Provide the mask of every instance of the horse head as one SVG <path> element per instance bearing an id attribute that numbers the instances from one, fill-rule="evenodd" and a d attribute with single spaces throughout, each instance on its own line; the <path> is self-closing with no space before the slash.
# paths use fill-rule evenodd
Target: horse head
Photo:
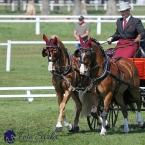
<path id="1" fill-rule="evenodd" d="M 59 41 L 58 37 L 54 35 L 50 37 L 52 38 L 48 39 L 46 36 L 46 35 L 43 34 L 43 39 L 46 43 L 46 47 L 43 48 L 42 52 L 42 56 L 44 57 L 48 56 L 48 64 L 49 62 L 48 66 L 48 70 L 51 72 L 55 70 L 56 64 L 58 60 L 59 54 L 60 56 L 60 50 L 61 52 L 59 45 Z"/>
<path id="2" fill-rule="evenodd" d="M 80 38 L 80 49 L 75 51 L 74 53 L 75 57 L 80 57 L 80 74 L 83 75 L 89 76 L 90 72 L 90 70 L 91 64 L 94 59 L 94 55 L 95 55 L 94 51 L 92 47 L 92 38 L 89 38 L 89 41 L 88 39 L 85 43 L 81 37 Z"/>

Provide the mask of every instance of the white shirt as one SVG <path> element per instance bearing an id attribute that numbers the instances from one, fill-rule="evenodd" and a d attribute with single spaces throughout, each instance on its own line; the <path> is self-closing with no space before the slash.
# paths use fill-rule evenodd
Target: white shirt
<path id="1" fill-rule="evenodd" d="M 128 22 L 131 16 L 131 15 L 127 17 L 126 20 Z M 123 21 L 123 26 L 124 24 L 124 22 L 125 18 Z"/>

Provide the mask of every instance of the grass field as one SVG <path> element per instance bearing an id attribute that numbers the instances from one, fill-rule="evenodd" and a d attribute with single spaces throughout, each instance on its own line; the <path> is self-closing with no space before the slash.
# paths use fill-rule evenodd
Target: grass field
<path id="1" fill-rule="evenodd" d="M 123 118 L 121 112 L 120 113 L 116 125 L 113 129 L 109 129 L 105 137 L 100 137 L 98 131 L 90 131 L 89 127 L 88 127 L 86 118 L 80 119 L 79 126 L 80 124 L 80 132 L 75 134 L 69 133 L 64 127 L 62 133 L 55 133 L 54 137 L 58 138 L 53 141 L 51 135 L 53 133 L 56 123 L 58 115 L 58 106 L 57 102 L 55 98 L 37 98 L 32 102 L 25 101 L 23 98 L 15 98 L 11 99 L 0 99 L 0 145 L 5 145 L 4 138 L 4 133 L 8 130 L 13 130 L 16 135 L 14 145 L 33 145 L 31 144 L 40 145 L 107 145 L 145 145 L 145 130 L 140 129 L 137 125 L 135 120 L 136 114 L 129 112 L 129 116 L 130 134 L 122 134 L 123 126 Z M 41 55 L 42 48 L 45 47 L 42 45 L 12 45 L 11 70 L 10 72 L 6 72 L 6 46 L 0 46 L 0 87 L 9 87 L 40 86 L 52 86 L 51 79 L 51 73 L 47 71 L 47 58 L 43 58 Z M 35 24 L 31 23 L 0 23 L 0 43 L 8 42 L 6 40 L 21 40 L 26 41 L 35 40 L 42 41 L 42 33 L 46 34 L 49 39 L 51 35 L 55 34 L 59 36 L 61 40 L 74 40 L 73 35 L 73 31 L 75 23 L 64 23 L 59 24 L 55 23 L 41 23 L 41 34 L 37 36 L 35 34 Z M 90 36 L 99 40 L 106 40 L 109 36 L 113 34 L 116 28 L 115 23 L 102 24 L 102 34 L 99 36 L 96 35 L 96 24 L 92 23 L 90 25 L 91 31 Z M 68 121 L 73 124 L 74 114 L 74 104 L 71 98 L 67 105 L 66 110 Z M 87 11 L 92 15 L 103 15 L 105 12 L 100 8 L 98 12 L 91 9 Z M 20 94 L 25 93 L 24 91 L 0 91 L 0 94 Z M 144 12 L 144 9 L 136 7 L 133 13 L 137 15 Z M 71 54 L 75 49 L 74 45 L 66 45 L 66 46 Z M 1 14 L 11 14 L 11 12 L 5 13 L 3 8 L 0 7 Z M 104 49 L 110 47 L 110 45 L 103 45 Z M 145 121 L 145 113 L 142 111 L 142 115 Z M 46 90 L 42 92 L 44 93 L 53 93 Z M 63 9 L 62 14 L 68 14 Z M 42 93 L 41 91 L 33 91 L 37 93 Z M 54 15 L 59 13 L 53 12 Z M 13 14 L 19 14 L 14 12 Z"/>

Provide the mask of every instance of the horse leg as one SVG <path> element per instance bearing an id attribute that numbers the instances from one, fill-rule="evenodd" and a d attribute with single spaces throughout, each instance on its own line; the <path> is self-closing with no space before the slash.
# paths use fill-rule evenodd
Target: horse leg
<path id="1" fill-rule="evenodd" d="M 123 99 L 123 93 L 122 92 L 124 91 L 121 91 L 117 93 L 115 97 L 118 104 L 121 108 L 124 119 L 124 131 L 122 132 L 127 133 L 129 132 L 128 120 L 127 117 L 128 119 L 128 114 L 126 106 Z M 126 97 L 127 97 L 127 96 L 126 95 Z"/>
<path id="2" fill-rule="evenodd" d="M 78 93 L 79 92 L 73 92 L 72 94 L 72 98 L 74 101 L 76 105 L 76 113 L 74 121 L 73 129 L 70 131 L 77 132 L 79 131 L 79 125 L 78 125 L 80 113 L 82 109 L 82 104 L 79 98 Z"/>
<path id="3" fill-rule="evenodd" d="M 130 93 L 132 94 L 137 105 L 137 113 L 136 122 L 138 122 L 139 127 L 144 128 L 145 128 L 145 123 L 142 118 L 141 111 L 140 113 L 141 109 L 141 99 L 140 95 L 139 90 L 134 89 L 130 89 Z"/>
<path id="4" fill-rule="evenodd" d="M 104 102 L 104 106 L 102 114 L 102 118 L 103 122 L 102 120 L 102 126 L 100 134 L 100 136 L 104 136 L 106 132 L 106 129 L 107 125 L 106 127 L 108 113 L 109 112 L 109 108 L 111 103 L 112 95 L 113 95 L 111 91 L 109 94 L 108 92 L 108 94 L 105 98 Z"/>
<path id="5" fill-rule="evenodd" d="M 64 124 L 64 125 L 67 129 L 68 131 L 72 130 L 72 126 L 67 120 L 65 115 L 65 111 L 63 109 L 63 113 L 62 117 Z"/>
<path id="6" fill-rule="evenodd" d="M 68 100 L 69 99 L 69 95 L 65 93 L 64 97 L 63 94 L 59 93 L 57 93 L 58 102 L 59 106 L 59 114 L 58 121 L 57 122 L 55 131 L 57 132 L 61 132 L 62 130 L 62 124 L 61 124 L 64 108 L 65 110 L 66 103 Z"/>
<path id="7" fill-rule="evenodd" d="M 102 121 L 102 117 L 100 115 L 100 98 L 95 94 L 94 96 L 93 93 L 91 97 L 92 103 L 91 114 L 96 120 L 97 118 L 97 128 L 95 129 L 100 130 L 101 130 Z"/>

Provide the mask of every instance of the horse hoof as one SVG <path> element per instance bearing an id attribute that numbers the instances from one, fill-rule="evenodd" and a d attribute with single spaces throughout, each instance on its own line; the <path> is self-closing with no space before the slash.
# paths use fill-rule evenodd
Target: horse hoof
<path id="1" fill-rule="evenodd" d="M 74 132 L 79 132 L 79 125 L 78 127 L 74 127 Z"/>
<path id="2" fill-rule="evenodd" d="M 55 130 L 55 132 L 61 132 L 62 131 L 62 127 L 56 127 Z"/>
<path id="3" fill-rule="evenodd" d="M 104 132 L 102 135 L 101 132 L 99 136 L 105 136 Z"/>
<path id="4" fill-rule="evenodd" d="M 68 131 L 71 132 L 79 132 L 79 125 L 78 127 L 74 127 L 72 124 L 72 129 Z"/>
<path id="5" fill-rule="evenodd" d="M 144 129 L 145 127 L 145 121 L 143 125 L 141 128 Z"/>
<path id="6" fill-rule="evenodd" d="M 68 131 L 70 132 L 74 132 L 74 127 L 73 124 L 71 130 Z"/>

